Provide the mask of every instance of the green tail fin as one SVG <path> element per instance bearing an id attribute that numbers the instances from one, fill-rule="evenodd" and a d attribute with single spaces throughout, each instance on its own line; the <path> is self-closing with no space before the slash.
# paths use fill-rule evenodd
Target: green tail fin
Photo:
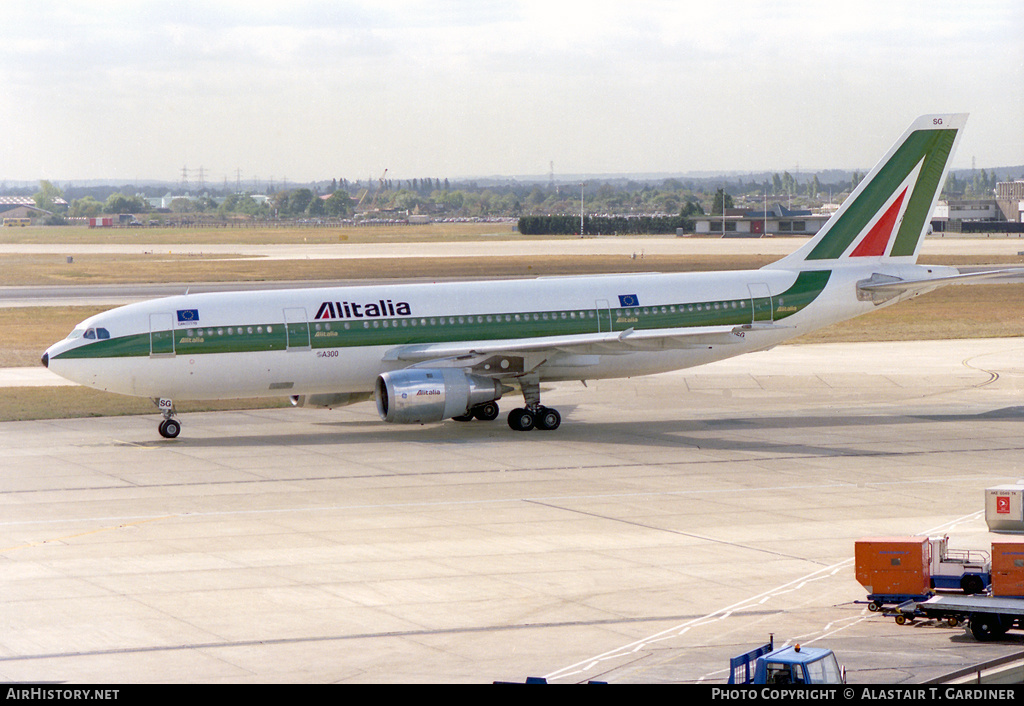
<path id="1" fill-rule="evenodd" d="M 862 181 L 837 211 L 808 243 L 789 256 L 767 267 L 792 268 L 829 267 L 846 263 L 867 263 L 870 259 L 914 263 L 929 224 L 929 218 L 943 186 L 950 163 L 968 114 L 921 115 Z"/>

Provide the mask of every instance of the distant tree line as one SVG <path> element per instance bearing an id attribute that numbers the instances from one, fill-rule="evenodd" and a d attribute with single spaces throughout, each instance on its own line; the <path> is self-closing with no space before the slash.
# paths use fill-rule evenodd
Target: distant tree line
<path id="1" fill-rule="evenodd" d="M 998 181 L 1010 181 L 1009 176 L 1002 179 L 998 178 L 994 170 L 990 175 L 984 168 L 969 177 L 958 178 L 955 172 L 951 171 L 948 176 L 944 189 L 945 194 L 951 197 L 956 196 L 978 198 L 992 198 Z"/>
<path id="2" fill-rule="evenodd" d="M 688 219 L 701 214 L 720 214 L 724 208 L 760 208 L 767 203 L 783 203 L 792 208 L 813 208 L 828 203 L 838 203 L 864 178 L 864 173 L 832 171 L 820 174 L 765 173 L 743 177 L 675 178 L 645 181 L 626 179 L 593 180 L 583 191 L 578 184 L 523 182 L 512 179 L 456 182 L 434 177 L 355 181 L 331 179 L 293 188 L 270 187 L 259 194 L 224 184 L 223 188 L 204 187 L 202 193 L 177 196 L 165 210 L 152 207 L 146 198 L 163 197 L 176 188 L 169 183 L 139 186 L 59 186 L 44 180 L 33 194 L 32 187 L 0 188 L 0 195 L 34 195 L 39 208 L 53 214 L 47 222 L 60 223 L 67 217 L 84 217 L 108 214 L 188 213 L 216 219 L 242 218 L 251 220 L 349 218 L 360 212 L 371 218 L 403 218 L 407 214 L 421 214 L 436 218 L 519 217 L 523 233 L 577 234 L 581 209 L 586 215 L 584 233 L 672 233 L 677 228 L 693 228 Z M 1015 179 L 1007 169 L 1004 174 L 984 170 L 951 172 L 945 186 L 945 198 L 991 198 L 996 182 Z"/>

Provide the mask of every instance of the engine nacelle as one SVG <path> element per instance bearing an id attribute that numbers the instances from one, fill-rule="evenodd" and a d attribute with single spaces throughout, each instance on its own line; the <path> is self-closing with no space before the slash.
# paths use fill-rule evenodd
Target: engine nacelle
<path id="1" fill-rule="evenodd" d="M 471 407 L 499 399 L 504 389 L 498 380 L 469 374 L 460 369 L 442 368 L 438 369 L 408 369 L 383 373 L 376 379 L 375 394 L 378 411 L 382 420 L 395 423 L 429 423 L 466 414 Z"/>

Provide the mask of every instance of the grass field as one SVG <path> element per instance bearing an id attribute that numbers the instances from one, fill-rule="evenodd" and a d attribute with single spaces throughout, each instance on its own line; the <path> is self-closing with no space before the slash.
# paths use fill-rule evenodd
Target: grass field
<path id="1" fill-rule="evenodd" d="M 523 277 L 614 272 L 670 272 L 757 268 L 775 258 L 655 255 L 636 260 L 619 256 L 539 256 L 475 258 L 377 258 L 353 260 L 270 260 L 154 254 L 76 256 L 72 265 L 53 255 L 0 254 L 0 284 L 41 285 L 165 282 L 202 282 L 349 279 Z M 947 287 L 908 302 L 799 338 L 795 342 L 885 341 L 1024 336 L 1024 284 Z M 168 244 L 338 242 L 339 238 L 351 238 L 353 242 L 408 242 L 477 240 L 509 226 L 498 224 L 447 224 L 368 229 L 161 229 L 94 231 L 83 228 L 29 228 L 0 230 L 0 243 L 130 242 L 144 234 L 146 241 Z M 51 388 L 0 388 L 0 421 L 76 416 L 156 413 L 151 402 L 72 387 Z M 67 334 L 77 322 L 108 307 L 0 307 L 0 329 L 7 334 L 0 350 L 0 368 L 38 365 L 41 351 Z M 181 411 L 279 406 L 288 402 L 274 399 L 179 407 Z M 962 257 L 921 261 L 952 265 L 995 264 L 998 259 Z M 1020 258 L 1005 258 L 1008 264 L 1020 265 Z"/>
<path id="2" fill-rule="evenodd" d="M 154 227 L 150 228 L 90 229 L 86 227 L 33 227 L 0 229 L 0 244 L 89 244 L 94 243 L 117 244 L 189 245 L 242 243 L 257 245 L 284 244 L 331 244 L 340 242 L 363 243 L 420 242 L 458 242 L 464 240 L 475 240 L 485 236 L 489 239 L 502 238 L 521 240 L 525 237 L 519 234 L 514 223 L 434 223 L 422 225 L 332 228 L 288 226 L 173 228 Z"/>
<path id="3" fill-rule="evenodd" d="M 7 285 L 64 285 L 190 282 L 247 282 L 294 280 L 302 281 L 352 279 L 522 277 L 619 272 L 671 272 L 758 267 L 771 261 L 772 257 L 727 259 L 705 256 L 646 255 L 643 259 L 598 254 L 584 259 L 574 256 L 530 256 L 478 258 L 456 257 L 391 257 L 348 259 L 270 260 L 245 258 L 227 259 L 223 257 L 165 255 L 76 255 L 72 264 L 66 263 L 66 258 L 47 255 L 0 255 L 0 281 Z"/>

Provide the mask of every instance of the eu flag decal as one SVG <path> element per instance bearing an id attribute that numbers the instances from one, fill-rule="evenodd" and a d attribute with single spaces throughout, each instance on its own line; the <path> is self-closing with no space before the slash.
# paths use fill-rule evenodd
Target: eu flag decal
<path id="1" fill-rule="evenodd" d="M 625 307 L 634 307 L 639 306 L 638 298 L 636 294 L 628 294 L 626 295 L 618 295 L 619 302 L 620 306 Z"/>
<path id="2" fill-rule="evenodd" d="M 189 309 L 185 310 L 177 310 L 177 321 L 180 323 L 194 323 L 199 321 L 199 314 L 198 309 Z"/>

